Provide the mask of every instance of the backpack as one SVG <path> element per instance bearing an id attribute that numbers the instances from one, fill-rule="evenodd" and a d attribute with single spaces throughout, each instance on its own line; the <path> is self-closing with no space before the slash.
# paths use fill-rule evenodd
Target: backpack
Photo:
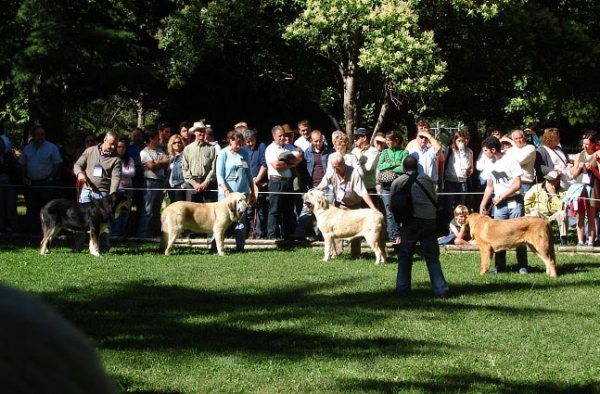
<path id="1" fill-rule="evenodd" d="M 411 189 L 418 175 L 416 171 L 409 176 L 407 181 L 399 191 L 391 195 L 390 205 L 390 209 L 393 214 L 395 221 L 400 224 L 409 223 L 413 217 L 413 209 Z"/>

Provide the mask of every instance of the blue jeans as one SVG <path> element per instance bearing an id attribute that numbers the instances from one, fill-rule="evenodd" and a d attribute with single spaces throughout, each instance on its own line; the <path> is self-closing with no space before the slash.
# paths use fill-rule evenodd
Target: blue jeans
<path id="1" fill-rule="evenodd" d="M 138 236 L 143 238 L 156 235 L 160 228 L 160 209 L 164 195 L 164 190 L 154 190 L 165 188 L 165 182 L 161 179 L 150 179 L 146 178 L 144 181 L 144 186 L 145 190 L 143 191 L 144 203 L 144 209 L 139 216 L 138 229 Z"/>
<path id="2" fill-rule="evenodd" d="M 88 189 L 82 189 L 79 199 L 79 203 L 88 203 L 94 200 L 102 199 L 109 194 L 106 192 L 94 192 Z M 98 240 L 101 253 L 102 252 L 108 252 L 110 248 L 110 227 L 103 232 L 99 235 L 99 240 Z M 83 244 L 85 240 L 86 235 L 83 233 L 75 233 L 74 237 L 75 241 L 74 251 L 81 251 L 83 248 Z"/>
<path id="3" fill-rule="evenodd" d="M 400 236 L 400 228 L 397 222 L 395 221 L 393 213 L 388 209 L 388 205 L 390 204 L 391 200 L 390 190 L 381 189 L 381 199 L 384 205 L 385 209 L 385 214 L 387 230 L 388 238 L 391 241 L 395 243 L 396 237 Z"/>
<path id="4" fill-rule="evenodd" d="M 516 206 L 509 209 L 509 201 L 504 200 L 502 205 L 498 205 L 494 207 L 493 216 L 495 220 L 511 219 L 523 216 L 524 206 L 523 208 L 522 197 L 518 197 L 516 201 Z M 518 265 L 518 268 L 527 268 L 528 264 L 527 253 L 527 246 L 523 245 L 516 248 L 516 253 Z M 504 251 L 495 253 L 495 266 L 498 272 L 503 272 L 506 268 L 506 251 Z"/>
<path id="5" fill-rule="evenodd" d="M 396 283 L 396 292 L 400 294 L 406 294 L 410 293 L 411 289 L 413 258 L 416 243 L 420 241 L 422 249 L 423 257 L 426 263 L 434 296 L 438 296 L 450 291 L 442 271 L 439 259 L 440 252 L 437 237 L 437 221 L 434 219 L 422 219 L 414 218 L 411 222 L 402 226 L 400 231 L 402 239 L 398 253 L 398 269 Z"/>

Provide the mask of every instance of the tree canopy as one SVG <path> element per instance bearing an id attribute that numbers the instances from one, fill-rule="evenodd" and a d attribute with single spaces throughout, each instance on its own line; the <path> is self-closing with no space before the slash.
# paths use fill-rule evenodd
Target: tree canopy
<path id="1" fill-rule="evenodd" d="M 228 124 L 235 115 L 259 123 L 300 120 L 306 112 L 350 133 L 359 125 L 374 129 L 389 128 L 419 116 L 439 116 L 504 127 L 524 126 L 529 123 L 567 127 L 596 126 L 600 105 L 599 72 L 600 36 L 596 27 L 600 19 L 600 10 L 592 0 L 503 0 L 476 2 L 468 0 L 162 0 L 158 1 L 76 0 L 3 0 L 0 9 L 0 33 L 6 39 L 0 42 L 0 120 L 16 128 L 43 122 L 52 137 L 59 137 L 67 126 L 95 125 L 98 130 L 150 125 L 157 119 L 211 118 Z M 201 91 L 209 94 L 189 94 Z"/>

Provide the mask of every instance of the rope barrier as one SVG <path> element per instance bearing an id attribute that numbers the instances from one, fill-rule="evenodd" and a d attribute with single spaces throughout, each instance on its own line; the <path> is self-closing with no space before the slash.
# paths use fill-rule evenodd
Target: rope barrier
<path id="1" fill-rule="evenodd" d="M 6 187 L 13 187 L 19 189 L 47 189 L 70 190 L 77 190 L 77 186 L 50 186 L 34 185 L 12 184 L 0 185 L 0 189 Z M 183 188 L 179 189 L 163 188 L 135 188 L 131 187 L 124 190 L 139 191 L 167 191 L 171 190 L 184 191 L 194 191 L 194 188 Z M 456 192 L 452 193 L 444 192 L 438 192 L 437 196 L 460 195 L 483 195 L 483 192 Z M 306 192 L 277 192 L 259 191 L 258 194 L 264 194 L 269 195 L 269 194 L 292 195 L 302 195 Z M 580 199 L 591 201 L 600 201 L 600 198 L 578 197 Z M 219 190 L 215 189 L 207 189 L 202 192 L 211 192 L 218 193 Z M 379 196 L 382 194 L 376 193 L 369 193 L 370 196 Z"/>

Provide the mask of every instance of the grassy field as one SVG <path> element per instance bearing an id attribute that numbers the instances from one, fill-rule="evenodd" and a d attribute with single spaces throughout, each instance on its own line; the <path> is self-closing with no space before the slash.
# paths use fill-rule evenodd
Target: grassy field
<path id="1" fill-rule="evenodd" d="M 58 242 L 51 256 L 38 256 L 37 241 L 1 242 L 0 263 L 1 281 L 39 296 L 94 339 L 107 371 L 127 392 L 138 393 L 600 393 L 600 259 L 590 255 L 559 255 L 559 278 L 552 280 L 545 275 L 542 262 L 530 255 L 531 274 L 522 276 L 515 273 L 482 277 L 478 276 L 479 254 L 442 254 L 443 267 L 454 297 L 448 300 L 432 299 L 425 265 L 419 259 L 414 267 L 413 294 L 403 299 L 392 296 L 396 270 L 395 256 L 384 266 L 374 266 L 372 253 L 359 260 L 341 259 L 322 264 L 322 251 L 307 249 L 256 251 L 219 257 L 202 250 L 178 247 L 170 258 L 158 254 L 156 244 L 117 244 L 109 254 L 97 259 L 86 253 L 72 254 L 67 244 Z M 514 266 L 514 254 L 509 252 L 509 265 Z"/>

